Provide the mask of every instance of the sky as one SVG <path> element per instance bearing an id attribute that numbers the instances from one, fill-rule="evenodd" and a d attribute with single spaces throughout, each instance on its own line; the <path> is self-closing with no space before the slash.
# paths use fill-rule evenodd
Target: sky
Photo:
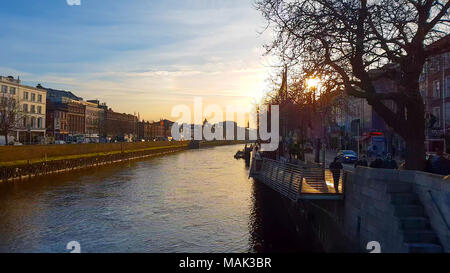
<path id="1" fill-rule="evenodd" d="M 172 108 L 180 104 L 193 105 L 195 97 L 201 97 L 205 105 L 218 104 L 222 107 L 226 105 L 251 105 L 260 100 L 267 88 L 267 79 L 272 68 L 271 57 L 264 55 L 263 44 L 269 41 L 271 35 L 268 31 L 261 33 L 266 25 L 261 15 L 254 8 L 254 0 L 81 0 L 80 6 L 69 6 L 66 0 L 19 0 L 11 1 L 1 0 L 0 21 L 2 28 L 0 32 L 0 75 L 20 77 L 23 83 L 34 86 L 39 83 L 46 87 L 69 90 L 86 99 L 99 99 L 118 112 L 139 113 L 141 118 L 148 120 L 170 119 Z"/>

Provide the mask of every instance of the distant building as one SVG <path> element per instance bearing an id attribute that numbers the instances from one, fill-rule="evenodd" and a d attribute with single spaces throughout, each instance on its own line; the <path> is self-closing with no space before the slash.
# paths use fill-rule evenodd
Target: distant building
<path id="1" fill-rule="evenodd" d="M 447 142 L 450 142 L 450 35 L 447 35 L 446 37 L 431 44 L 428 48 L 437 52 L 433 56 L 428 59 L 424 68 L 424 71 L 420 79 L 421 93 L 424 100 L 426 112 L 435 118 L 433 126 L 427 132 L 427 139 L 440 139 L 445 137 L 447 138 Z"/>
<path id="2" fill-rule="evenodd" d="M 68 116 L 68 109 L 67 104 L 59 103 L 52 103 L 48 100 L 46 116 L 47 126 L 47 137 L 52 138 L 54 140 L 58 140 L 67 141 L 69 133 Z"/>
<path id="3" fill-rule="evenodd" d="M 68 111 L 67 113 L 68 125 L 69 136 L 74 137 L 84 137 L 86 131 L 85 122 L 85 111 L 86 106 L 82 103 L 74 100 L 67 103 L 67 107 Z"/>
<path id="4" fill-rule="evenodd" d="M 100 139 L 100 131 L 104 116 L 104 108 L 99 107 L 99 103 L 87 101 L 88 102 L 81 102 L 85 107 L 85 134 L 86 142 L 92 142 L 97 143 Z"/>
<path id="5" fill-rule="evenodd" d="M 138 120 L 136 116 L 129 114 L 115 112 L 111 109 L 109 109 L 104 112 L 105 117 L 104 118 L 104 123 L 103 136 L 109 140 L 128 141 L 133 139 L 137 136 L 137 132 Z"/>
<path id="6" fill-rule="evenodd" d="M 54 103 L 68 103 L 72 101 L 81 101 L 84 99 L 75 95 L 70 91 L 60 90 L 42 87 L 40 84 L 36 88 L 41 88 L 46 90 L 48 95 L 47 96 L 47 100 L 48 100 Z"/>
<path id="7" fill-rule="evenodd" d="M 20 79 L 16 79 L 11 76 L 6 77 L 0 76 L 0 95 L 9 96 L 13 98 L 18 102 L 22 114 L 25 116 L 23 120 L 14 131 L 11 137 L 20 142 L 24 143 L 45 144 L 46 123 L 45 119 L 46 109 L 46 98 L 47 94 L 45 90 L 24 85 L 22 85 Z"/>
<path id="8" fill-rule="evenodd" d="M 150 123 L 147 121 L 139 121 L 138 124 L 138 139 L 141 140 L 150 140 Z"/>

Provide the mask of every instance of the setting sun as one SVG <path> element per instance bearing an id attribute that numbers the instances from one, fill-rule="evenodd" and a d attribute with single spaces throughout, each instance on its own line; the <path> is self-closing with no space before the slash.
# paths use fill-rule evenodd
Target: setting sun
<path id="1" fill-rule="evenodd" d="M 316 78 L 310 78 L 306 80 L 306 84 L 308 88 L 314 88 L 312 87 L 316 88 L 318 87 L 320 83 L 320 79 Z"/>

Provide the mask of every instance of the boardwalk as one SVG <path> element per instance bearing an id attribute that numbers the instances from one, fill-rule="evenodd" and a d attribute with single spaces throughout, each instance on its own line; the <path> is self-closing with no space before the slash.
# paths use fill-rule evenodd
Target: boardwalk
<path id="1" fill-rule="evenodd" d="M 301 162 L 297 165 L 286 163 L 264 158 L 260 167 L 257 169 L 255 164 L 252 164 L 251 172 L 251 176 L 265 184 L 295 202 L 299 199 L 343 199 L 344 184 L 342 174 L 339 183 L 339 192 L 336 192 L 331 172 L 318 165 Z"/>

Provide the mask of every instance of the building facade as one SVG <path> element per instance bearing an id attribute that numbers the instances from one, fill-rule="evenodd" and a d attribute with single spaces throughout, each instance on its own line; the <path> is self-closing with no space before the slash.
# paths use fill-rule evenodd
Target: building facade
<path id="1" fill-rule="evenodd" d="M 52 103 L 49 99 L 47 102 L 47 112 L 46 116 L 47 126 L 47 136 L 50 142 L 57 141 L 67 141 L 69 133 L 68 116 L 68 109 L 67 104 L 59 103 Z"/>
<path id="2" fill-rule="evenodd" d="M 105 117 L 104 118 L 104 123 L 103 136 L 109 141 L 130 141 L 137 137 L 137 132 L 138 120 L 136 116 L 129 114 L 116 112 L 111 109 L 109 109 L 104 112 Z"/>
<path id="3" fill-rule="evenodd" d="M 12 134 L 13 139 L 22 143 L 31 144 L 45 144 L 46 128 L 46 99 L 47 93 L 45 89 L 30 87 L 31 86 L 22 85 L 20 78 L 16 79 L 12 76 L 6 77 L 0 76 L 0 91 L 1 95 L 6 95 L 15 99 L 19 104 L 19 110 L 23 118 L 21 124 L 17 124 L 16 128 Z"/>
<path id="4" fill-rule="evenodd" d="M 447 139 L 447 142 L 450 142 L 450 61 L 450 35 L 449 35 L 429 46 L 430 49 L 436 50 L 437 53 L 428 59 L 424 68 L 424 71 L 420 79 L 421 94 L 424 100 L 425 107 L 428 117 L 432 117 L 432 120 L 426 133 L 427 139 L 432 140 L 443 139 Z"/>
<path id="5" fill-rule="evenodd" d="M 103 116 L 104 109 L 100 108 L 98 103 L 91 102 L 87 101 L 89 102 L 82 102 L 85 106 L 85 133 L 86 141 L 92 143 L 98 143 L 100 140 L 100 128 Z"/>

